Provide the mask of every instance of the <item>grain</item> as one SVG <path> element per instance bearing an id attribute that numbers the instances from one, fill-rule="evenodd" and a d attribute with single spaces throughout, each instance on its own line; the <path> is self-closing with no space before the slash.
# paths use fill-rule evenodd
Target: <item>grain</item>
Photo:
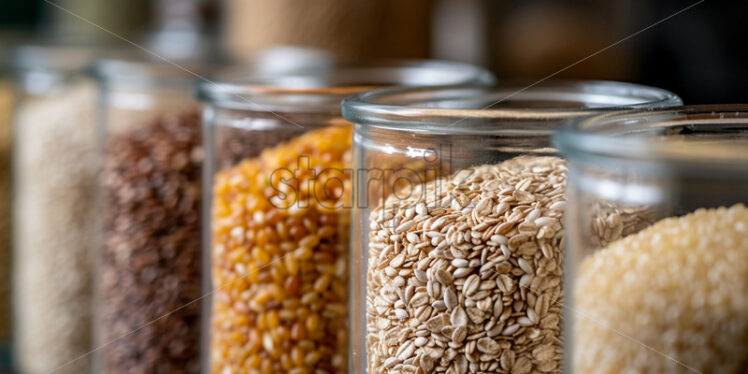
<path id="1" fill-rule="evenodd" d="M 743 373 L 748 365 L 748 251 L 748 209 L 740 204 L 730 208 L 701 209 L 685 216 L 664 219 L 638 233 L 614 242 L 583 261 L 576 282 L 575 309 L 584 311 L 583 317 L 576 316 L 574 356 L 575 373 L 652 372 L 663 373 L 684 373 L 692 369 L 705 373 Z"/>
<path id="2" fill-rule="evenodd" d="M 405 372 L 412 361 L 425 373 L 438 372 L 456 373 L 505 371 L 524 372 L 540 369 L 558 372 L 560 356 L 560 280 L 562 273 L 562 211 L 550 208 L 564 202 L 565 161 L 552 157 L 520 157 L 495 165 L 478 166 L 447 179 L 440 179 L 415 187 L 414 193 L 404 200 L 392 195 L 369 215 L 374 224 L 369 236 L 369 267 L 367 273 L 367 347 L 369 373 Z M 401 287 L 413 287 L 414 291 L 410 304 L 403 303 L 407 318 L 398 318 L 397 307 Z M 545 224 L 553 232 L 541 234 L 534 221 L 547 217 Z M 399 340 L 388 339 L 395 331 L 401 335 Z M 405 281 L 396 282 L 390 268 Z M 411 343 L 413 348 L 403 352 L 398 349 Z M 538 359 L 533 352 L 544 352 Z M 387 292 L 394 287 L 392 298 Z"/>
<path id="3" fill-rule="evenodd" d="M 200 131 L 200 116 L 196 109 L 177 114 L 164 114 L 152 122 L 133 127 L 130 131 L 113 134 L 106 145 L 102 179 L 104 202 L 104 249 L 101 264 L 101 296 L 99 332 L 103 342 L 112 342 L 103 348 L 104 371 L 110 373 L 136 372 L 141 373 L 183 372 L 194 373 L 199 371 L 200 304 L 195 301 L 201 296 L 200 263 L 200 213 L 201 169 L 203 158 Z"/>
<path id="4" fill-rule="evenodd" d="M 342 170 L 350 165 L 351 128 L 347 125 L 311 131 L 288 142 L 266 150 L 258 157 L 244 161 L 232 168 L 219 172 L 215 178 L 212 220 L 212 282 L 218 289 L 212 305 L 210 354 L 212 373 L 239 372 L 275 373 L 279 372 L 310 373 L 315 372 L 342 373 L 347 371 L 347 266 L 349 210 L 340 208 L 350 197 L 350 176 L 347 172 L 314 174 L 313 170 Z M 308 156 L 311 168 L 291 177 L 282 194 L 269 186 L 280 186 L 281 174 L 272 172 L 282 168 L 295 168 L 300 155 Z M 397 314 L 405 320 L 418 314 L 401 299 Z M 402 355 L 417 347 L 413 341 L 410 348 L 403 348 Z M 395 354 L 385 365 L 393 365 L 398 361 Z M 242 231 L 244 235 L 232 235 L 233 230 Z"/>
<path id="5" fill-rule="evenodd" d="M 642 206 L 630 206 L 594 199 L 590 201 L 584 203 L 589 207 L 585 216 L 588 220 L 585 226 L 585 238 L 589 238 L 588 249 L 586 255 L 606 246 L 612 242 L 621 238 L 640 231 L 645 228 L 652 225 L 655 222 L 654 213 L 650 207 Z"/>
<path id="6" fill-rule="evenodd" d="M 15 141 L 13 160 L 15 194 L 13 204 L 13 246 L 14 362 L 21 372 L 46 373 L 88 352 L 91 346 L 91 317 L 92 277 L 89 257 L 93 242 L 93 211 L 95 184 L 95 112 L 96 90 L 91 82 L 75 80 L 63 89 L 40 96 L 27 96 L 20 104 L 14 118 Z M 57 373 L 81 373 L 87 370 L 89 361 L 87 356 L 60 369 Z"/>

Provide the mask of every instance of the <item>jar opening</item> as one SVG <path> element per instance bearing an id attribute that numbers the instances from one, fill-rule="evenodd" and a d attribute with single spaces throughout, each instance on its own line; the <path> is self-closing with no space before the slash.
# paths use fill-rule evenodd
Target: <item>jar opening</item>
<path id="1" fill-rule="evenodd" d="M 245 78 L 238 76 L 226 76 L 214 82 L 200 82 L 197 87 L 197 94 L 200 99 L 218 107 L 258 111 L 339 112 L 341 100 L 350 94 L 390 86 L 424 86 L 470 84 L 489 84 L 494 81 L 493 76 L 486 70 L 469 64 L 441 61 L 401 61 L 355 66 L 333 66 L 329 68 L 300 70 L 286 75 L 277 75 L 258 78 Z"/>
<path id="2" fill-rule="evenodd" d="M 698 165 L 743 168 L 748 168 L 748 105 L 699 105 L 646 111 L 623 111 L 591 117 L 575 123 L 570 122 L 563 125 L 555 138 L 555 143 L 568 158 L 597 163 L 605 163 L 635 161 L 665 163 L 687 167 L 693 167 Z"/>
<path id="3" fill-rule="evenodd" d="M 365 127 L 410 132 L 431 132 L 453 134 L 482 132 L 487 133 L 505 132 L 509 130 L 526 131 L 540 131 L 544 134 L 553 129 L 547 124 L 593 114 L 602 110 L 606 111 L 625 108 L 641 108 L 680 105 L 682 101 L 675 94 L 656 88 L 620 82 L 588 81 L 568 82 L 559 81 L 530 85 L 513 84 L 494 87 L 463 86 L 457 87 L 414 88 L 407 89 L 399 88 L 381 90 L 356 94 L 344 101 L 343 112 L 346 119 Z M 531 123 L 542 124 L 533 129 Z"/>

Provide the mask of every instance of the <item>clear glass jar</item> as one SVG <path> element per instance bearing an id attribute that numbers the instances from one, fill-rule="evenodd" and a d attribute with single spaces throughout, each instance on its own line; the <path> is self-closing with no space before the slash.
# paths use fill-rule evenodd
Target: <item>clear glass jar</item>
<path id="1" fill-rule="evenodd" d="M 204 216 L 212 237 L 205 249 L 205 262 L 211 262 L 209 281 L 213 290 L 208 347 L 210 364 L 205 373 L 245 372 L 278 373 L 347 372 L 348 331 L 347 326 L 349 222 L 350 218 L 350 165 L 351 125 L 340 117 L 340 102 L 346 95 L 376 86 L 476 83 L 493 81 L 491 75 L 482 69 L 462 64 L 433 61 L 340 68 L 314 73 L 283 76 L 264 81 L 209 84 L 199 86 L 199 95 L 206 103 L 204 118 L 208 159 L 206 163 L 206 193 L 212 190 Z"/>
<path id="2" fill-rule="evenodd" d="M 12 263 L 13 364 L 17 373 L 46 373 L 56 369 L 58 373 L 86 373 L 90 367 L 86 354 L 91 348 L 92 277 L 90 254 L 94 242 L 93 217 L 96 165 L 96 89 L 93 80 L 84 71 L 96 56 L 94 50 L 86 47 L 24 46 L 11 52 L 17 98 L 13 113 L 12 200 Z"/>
<path id="3" fill-rule="evenodd" d="M 563 213 L 566 165 L 551 144 L 551 133 L 561 121 L 622 107 L 644 108 L 679 105 L 680 99 L 668 91 L 630 84 L 609 82 L 562 82 L 523 86 L 393 89 L 356 94 L 343 102 L 344 117 L 354 123 L 353 168 L 355 198 L 352 237 L 352 278 L 352 373 L 381 373 L 417 370 L 424 372 L 552 372 L 560 370 L 560 308 L 549 308 L 550 301 L 561 296 Z"/>
<path id="4" fill-rule="evenodd" d="M 673 373 L 696 372 L 743 373 L 748 365 L 748 172 L 748 105 L 723 105 L 685 107 L 644 112 L 627 112 L 604 115 L 563 127 L 555 139 L 559 149 L 569 161 L 566 272 L 565 341 L 572 347 L 565 351 L 566 373 L 644 372 Z"/>
<path id="5" fill-rule="evenodd" d="M 102 161 L 101 190 L 101 250 L 98 266 L 96 341 L 101 346 L 96 359 L 97 370 L 108 373 L 140 372 L 175 372 L 196 373 L 200 371 L 201 316 L 203 293 L 201 255 L 201 223 L 203 151 L 200 104 L 192 95 L 194 80 L 210 82 L 209 77 L 223 70 L 255 73 L 255 67 L 246 69 L 218 59 L 207 61 L 197 59 L 170 63 L 129 57 L 98 61 L 96 68 L 101 90 L 102 135 L 101 140 Z M 286 62 L 284 69 L 305 69 L 307 62 Z"/>
<path id="6" fill-rule="evenodd" d="M 207 74 L 205 66 L 180 62 L 180 66 L 138 59 L 101 60 L 95 65 L 101 92 L 101 138 L 102 165 L 100 181 L 101 197 L 99 212 L 101 243 L 97 260 L 96 344 L 103 347 L 95 354 L 97 371 L 106 373 L 145 372 L 199 372 L 200 359 L 201 233 L 200 223 L 202 151 L 199 103 L 191 96 L 193 74 Z"/>

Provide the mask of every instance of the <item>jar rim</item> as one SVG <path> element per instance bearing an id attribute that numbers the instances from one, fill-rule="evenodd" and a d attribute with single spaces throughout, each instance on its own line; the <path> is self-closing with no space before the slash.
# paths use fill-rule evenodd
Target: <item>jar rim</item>
<path id="1" fill-rule="evenodd" d="M 707 167 L 748 168 L 748 104 L 719 104 L 717 105 L 697 105 L 636 111 L 632 110 L 620 111 L 588 117 L 580 121 L 563 123 L 555 135 L 554 143 L 566 158 L 600 164 L 615 162 L 653 162 L 684 166 L 690 168 L 701 166 Z"/>
<path id="2" fill-rule="evenodd" d="M 291 73 L 249 78 L 227 75 L 218 79 L 214 82 L 197 82 L 196 94 L 199 99 L 214 106 L 239 110 L 320 113 L 329 112 L 340 113 L 341 100 L 351 94 L 385 86 L 425 86 L 471 84 L 491 84 L 496 80 L 489 71 L 481 67 L 465 63 L 435 60 L 400 60 L 351 65 L 335 65 L 323 68 L 301 69 Z"/>
<path id="3" fill-rule="evenodd" d="M 99 46 L 93 45 L 75 44 L 65 45 L 28 44 L 14 47 L 9 52 L 9 59 L 8 64 L 10 68 L 15 71 L 31 71 L 36 70 L 63 74 L 82 73 L 87 71 L 95 59 L 103 52 Z"/>
<path id="4" fill-rule="evenodd" d="M 624 108 L 645 108 L 682 105 L 681 99 L 673 93 L 662 89 L 630 83 L 607 81 L 548 81 L 536 84 L 508 83 L 490 87 L 471 86 L 418 88 L 391 88 L 355 94 L 345 99 L 343 105 L 343 114 L 346 119 L 363 127 L 398 131 L 455 134 L 495 133 L 513 131 L 528 135 L 536 134 L 549 135 L 553 129 L 546 126 L 529 127 L 524 124 L 531 122 L 555 122 L 596 114 L 601 111 L 620 110 Z"/>

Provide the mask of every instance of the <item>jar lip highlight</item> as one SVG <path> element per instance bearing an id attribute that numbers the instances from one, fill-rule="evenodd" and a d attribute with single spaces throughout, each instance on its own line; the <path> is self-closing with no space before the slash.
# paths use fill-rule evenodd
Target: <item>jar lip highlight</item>
<path id="1" fill-rule="evenodd" d="M 227 74 L 213 82 L 198 82 L 196 89 L 198 99 L 218 107 L 241 110 L 320 113 L 340 111 L 341 100 L 352 94 L 377 88 L 395 85 L 402 86 L 425 86 L 471 84 L 492 84 L 495 80 L 491 73 L 480 67 L 464 63 L 434 60 L 408 60 L 404 61 L 389 61 L 357 65 L 342 65 L 319 68 L 301 69 L 291 73 L 249 78 Z"/>
<path id="2" fill-rule="evenodd" d="M 575 123 L 569 122 L 562 125 L 556 134 L 554 141 L 559 150 L 569 159 L 586 160 L 596 163 L 637 161 L 665 163 L 689 168 L 698 166 L 748 169 L 748 104 L 724 104 L 722 105 L 698 105 L 640 111 L 621 111 L 589 117 Z"/>
<path id="3" fill-rule="evenodd" d="M 606 111 L 633 108 L 644 108 L 681 105 L 682 101 L 677 95 L 662 89 L 630 83 L 606 81 L 552 81 L 536 84 L 502 84 L 492 87 L 464 85 L 452 86 L 384 89 L 356 94 L 344 99 L 343 114 L 346 119 L 364 127 L 388 130 L 427 133 L 464 134 L 508 132 L 515 131 L 526 135 L 534 133 L 548 135 L 553 129 L 537 123 L 555 122 L 594 114 L 602 110 Z"/>
<path id="4" fill-rule="evenodd" d="M 103 49 L 95 45 L 76 44 L 64 45 L 31 44 L 14 47 L 9 51 L 8 64 L 11 69 L 17 71 L 44 71 L 65 74 L 84 72 L 88 69 L 90 65 L 100 54 L 104 53 Z"/>

